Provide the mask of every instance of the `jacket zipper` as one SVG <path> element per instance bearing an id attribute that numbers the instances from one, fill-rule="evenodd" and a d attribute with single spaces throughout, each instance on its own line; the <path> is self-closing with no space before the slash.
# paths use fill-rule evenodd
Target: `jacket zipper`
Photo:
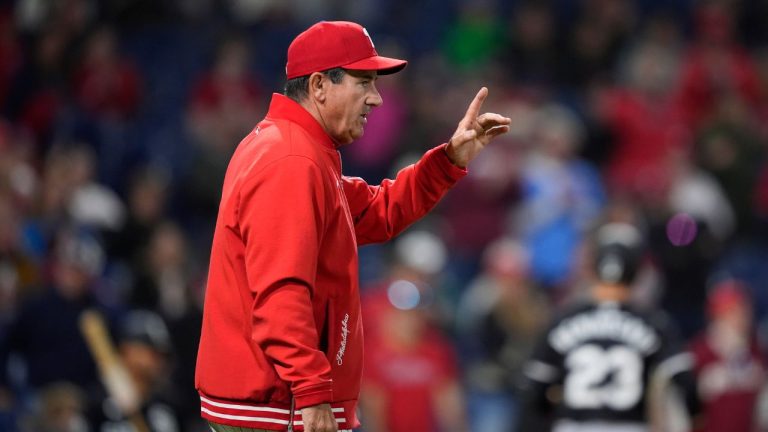
<path id="1" fill-rule="evenodd" d="M 290 414 L 288 427 L 287 431 L 289 432 L 293 432 L 294 415 L 295 411 L 295 398 L 292 397 L 291 399 Z"/>

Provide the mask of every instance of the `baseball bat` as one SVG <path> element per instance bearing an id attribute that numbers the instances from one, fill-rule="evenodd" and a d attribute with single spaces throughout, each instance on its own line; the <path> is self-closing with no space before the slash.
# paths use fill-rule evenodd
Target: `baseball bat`
<path id="1" fill-rule="evenodd" d="M 129 374 L 118 355 L 115 347 L 108 333 L 106 325 L 101 314 L 93 310 L 86 310 L 81 314 L 79 322 L 81 332 L 98 367 L 101 380 L 109 395 L 115 402 L 119 408 L 129 419 L 138 432 L 149 432 L 149 428 L 140 411 L 140 398 L 133 382 Z"/>

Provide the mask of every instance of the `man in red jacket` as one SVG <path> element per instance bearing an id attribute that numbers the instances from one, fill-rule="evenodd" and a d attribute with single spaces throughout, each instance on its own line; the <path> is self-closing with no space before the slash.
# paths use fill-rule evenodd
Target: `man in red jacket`
<path id="1" fill-rule="evenodd" d="M 288 50 L 286 95 L 274 94 L 266 118 L 242 141 L 233 155 L 225 179 L 213 242 L 196 376 L 202 414 L 216 432 L 230 429 L 328 432 L 359 427 L 356 411 L 362 373 L 363 338 L 358 287 L 358 246 L 390 239 L 429 211 L 466 171 L 466 166 L 493 138 L 509 130 L 510 119 L 497 114 L 478 114 L 488 89 L 480 89 L 450 141 L 427 152 L 420 161 L 400 171 L 395 179 L 372 187 L 359 178 L 342 176 L 338 148 L 362 136 L 368 113 L 383 102 L 375 86 L 377 77 L 404 69 L 406 61 L 379 56 L 365 28 L 349 22 L 319 22 L 295 38 Z"/>

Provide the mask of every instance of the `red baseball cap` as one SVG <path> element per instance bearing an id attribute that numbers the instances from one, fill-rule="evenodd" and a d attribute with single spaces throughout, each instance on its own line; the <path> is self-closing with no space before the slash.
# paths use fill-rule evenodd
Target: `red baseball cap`
<path id="1" fill-rule="evenodd" d="M 749 300 L 745 285 L 741 281 L 730 279 L 726 279 L 716 284 L 709 294 L 707 304 L 708 312 L 711 317 L 716 317 L 731 310 L 736 307 L 749 305 Z"/>
<path id="2" fill-rule="evenodd" d="M 365 28 L 356 23 L 343 21 L 323 21 L 315 24 L 297 36 L 289 46 L 287 55 L 286 74 L 288 79 L 294 78 L 338 67 L 346 69 L 367 70 L 376 70 L 380 76 L 400 71 L 407 65 L 407 61 L 403 60 L 379 56 L 369 35 Z"/>

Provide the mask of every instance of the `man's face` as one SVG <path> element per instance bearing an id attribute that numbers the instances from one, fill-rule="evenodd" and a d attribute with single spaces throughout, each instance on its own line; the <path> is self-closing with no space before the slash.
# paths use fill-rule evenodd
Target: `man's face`
<path id="1" fill-rule="evenodd" d="M 752 327 L 752 316 L 751 307 L 747 304 L 742 302 L 738 302 L 720 313 L 719 320 L 725 325 L 739 333 L 739 334 L 748 335 Z"/>
<path id="2" fill-rule="evenodd" d="M 322 114 L 326 128 L 333 139 L 340 145 L 348 144 L 363 135 L 365 125 L 367 121 L 367 116 L 373 107 L 380 106 L 383 101 L 376 88 L 375 83 L 377 76 L 377 71 L 348 70 L 339 84 L 330 83 L 330 89 L 327 94 L 325 109 Z"/>
<path id="3" fill-rule="evenodd" d="M 166 363 L 166 357 L 156 349 L 142 342 L 128 340 L 121 343 L 120 348 L 121 357 L 128 371 L 134 378 L 145 384 L 154 385 L 159 381 L 165 371 Z"/>

